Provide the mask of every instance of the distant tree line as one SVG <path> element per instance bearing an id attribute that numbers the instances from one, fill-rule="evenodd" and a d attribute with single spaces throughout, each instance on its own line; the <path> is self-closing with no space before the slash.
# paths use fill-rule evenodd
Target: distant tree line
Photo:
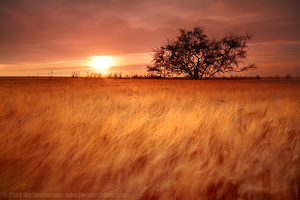
<path id="1" fill-rule="evenodd" d="M 96 79 L 102 78 L 117 79 L 192 79 L 188 76 L 171 76 L 167 77 L 161 76 L 159 74 L 151 72 L 143 73 L 137 73 L 123 74 L 123 72 L 114 73 L 112 72 L 107 74 L 101 73 L 92 73 L 88 72 L 84 75 L 85 74 L 80 71 L 74 71 L 70 74 L 73 75 L 70 77 L 75 78 Z M 262 78 L 258 75 L 252 76 L 240 76 L 236 75 L 232 76 L 226 76 L 222 75 L 224 76 L 215 76 L 210 78 L 213 79 L 229 79 L 231 80 L 236 79 L 234 80 L 241 79 L 260 79 Z M 277 74 L 277 76 L 271 77 L 266 77 L 264 78 L 271 79 L 279 79 L 284 77 L 279 77 Z M 289 74 L 285 76 L 286 79 L 291 79 L 291 74 L 290 76 Z"/>

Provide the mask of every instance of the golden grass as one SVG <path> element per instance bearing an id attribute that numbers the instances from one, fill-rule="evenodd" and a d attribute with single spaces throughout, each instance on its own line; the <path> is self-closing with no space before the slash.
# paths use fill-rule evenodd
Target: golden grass
<path id="1" fill-rule="evenodd" d="M 39 193 L 98 193 L 121 194 L 129 199 L 300 199 L 300 80 L 275 81 L 258 80 L 240 81 L 232 81 L 208 80 L 204 81 L 180 80 L 156 80 L 62 79 L 9 79 L 1 78 L 0 86 L 0 192 Z"/>

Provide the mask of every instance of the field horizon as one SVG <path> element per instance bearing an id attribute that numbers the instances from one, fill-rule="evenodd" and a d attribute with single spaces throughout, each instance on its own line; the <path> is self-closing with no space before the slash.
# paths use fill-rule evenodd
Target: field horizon
<path id="1" fill-rule="evenodd" d="M 25 198 L 25 194 L 31 195 L 35 193 L 61 194 L 63 198 L 81 199 L 80 194 L 100 194 L 99 198 L 126 199 L 300 199 L 300 80 L 292 79 L 269 80 L 265 79 L 237 80 L 130 79 L 89 78 L 33 77 L 0 77 L 0 190 L 3 198 Z M 51 195 L 44 199 L 56 199 Z"/>

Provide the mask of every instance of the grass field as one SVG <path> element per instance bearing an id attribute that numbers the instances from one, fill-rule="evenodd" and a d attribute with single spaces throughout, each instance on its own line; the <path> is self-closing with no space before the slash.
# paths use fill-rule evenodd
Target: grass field
<path id="1" fill-rule="evenodd" d="M 65 198 L 72 196 L 76 199 L 78 195 L 98 193 L 104 198 L 120 199 L 124 198 L 131 199 L 300 199 L 300 80 L 206 80 L 200 81 L 182 80 L 87 79 L 55 78 L 51 80 L 44 78 L 0 78 L 0 186 L 1 198 L 7 197 L 17 198 L 19 194 L 35 195 L 35 193 L 60 194 Z M 52 195 L 42 199 L 55 199 Z"/>

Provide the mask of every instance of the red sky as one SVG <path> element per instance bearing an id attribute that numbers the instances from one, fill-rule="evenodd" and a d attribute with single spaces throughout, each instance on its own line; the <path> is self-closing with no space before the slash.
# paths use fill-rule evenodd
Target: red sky
<path id="1" fill-rule="evenodd" d="M 117 66 L 110 67 L 108 71 L 128 73 L 133 72 L 144 73 L 146 65 L 151 61 L 151 48 L 161 45 L 165 37 L 172 37 L 176 36 L 178 28 L 192 29 L 193 26 L 202 25 L 209 37 L 216 36 L 222 37 L 228 31 L 236 31 L 242 35 L 247 31 L 254 34 L 254 39 L 250 43 L 250 48 L 246 62 L 254 62 L 259 66 L 259 70 L 250 72 L 246 75 L 253 75 L 270 76 L 291 74 L 295 76 L 300 76 L 300 0 L 294 0 L 209 0 L 149 0 L 53 0 L 49 1 L 33 0 L 0 0 L 0 76 L 12 76 L 25 75 L 36 76 L 38 72 L 42 75 L 47 75 L 49 70 L 53 70 L 55 75 L 65 75 L 70 76 L 72 71 L 96 72 L 94 68 L 89 66 L 90 57 L 95 56 L 108 55 L 113 57 Z"/>

